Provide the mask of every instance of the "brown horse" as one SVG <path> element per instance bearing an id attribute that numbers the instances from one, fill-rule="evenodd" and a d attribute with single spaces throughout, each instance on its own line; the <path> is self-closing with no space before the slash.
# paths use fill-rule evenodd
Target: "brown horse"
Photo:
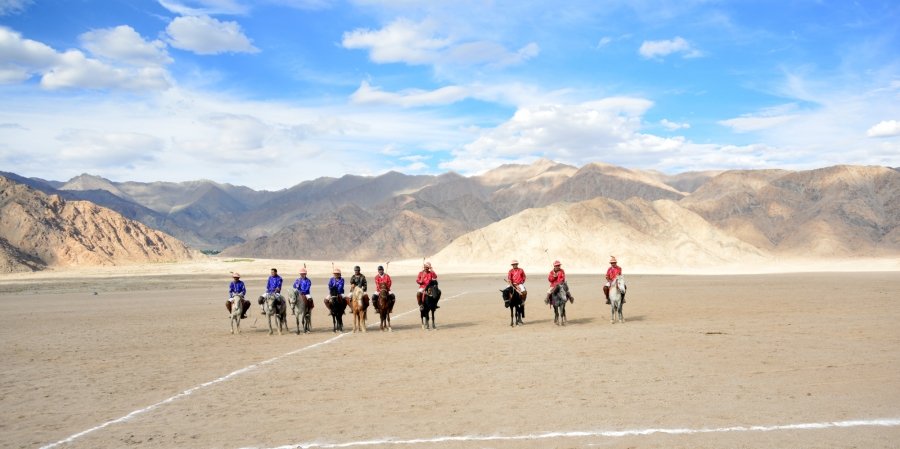
<path id="1" fill-rule="evenodd" d="M 387 330 L 392 332 L 390 321 L 390 314 L 393 308 L 395 298 L 389 291 L 386 285 L 381 285 L 379 291 L 374 297 L 374 304 L 380 316 L 380 329 L 383 331 Z"/>
<path id="2" fill-rule="evenodd" d="M 354 318 L 354 323 L 353 332 L 367 332 L 366 327 L 367 309 L 369 305 L 369 298 L 362 288 L 354 285 L 351 290 L 350 305 Z"/>

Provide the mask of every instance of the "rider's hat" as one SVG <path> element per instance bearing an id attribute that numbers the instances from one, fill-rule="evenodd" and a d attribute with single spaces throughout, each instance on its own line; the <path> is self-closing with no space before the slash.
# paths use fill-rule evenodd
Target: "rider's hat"
<path id="1" fill-rule="evenodd" d="M 615 257 L 614 256 L 610 256 L 609 264 L 610 263 L 617 263 L 617 261 Z"/>
<path id="2" fill-rule="evenodd" d="M 334 274 L 341 274 L 341 272 L 340 268 L 334 268 L 333 273 Z"/>
<path id="3" fill-rule="evenodd" d="M 299 272 L 301 274 L 307 274 L 307 269 L 305 268 L 301 268 Z"/>
<path id="4" fill-rule="evenodd" d="M 232 272 L 232 277 L 235 278 L 240 278 L 240 274 L 236 272 Z"/>
<path id="5" fill-rule="evenodd" d="M 380 265 L 377 268 L 377 270 L 383 271 L 384 269 L 384 267 Z"/>
<path id="6" fill-rule="evenodd" d="M 509 263 L 512 265 L 517 265 L 519 263 L 518 260 L 514 259 Z"/>
<path id="7" fill-rule="evenodd" d="M 557 260 L 553 262 L 553 266 L 555 267 L 557 266 L 561 266 L 561 262 L 558 260 Z"/>
<path id="8" fill-rule="evenodd" d="M 430 262 L 425 262 L 423 266 L 424 267 L 428 268 L 432 268 L 432 266 Z"/>
<path id="9" fill-rule="evenodd" d="M 360 271 L 360 265 L 359 267 L 358 265 L 354 267 L 354 270 L 358 271 L 359 269 Z"/>

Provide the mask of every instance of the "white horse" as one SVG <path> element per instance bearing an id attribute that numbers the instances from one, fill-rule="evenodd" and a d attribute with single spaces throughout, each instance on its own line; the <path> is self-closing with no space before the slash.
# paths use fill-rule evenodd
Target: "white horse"
<path id="1" fill-rule="evenodd" d="M 234 334 L 236 330 L 239 335 L 241 333 L 240 326 L 241 317 L 243 312 L 243 301 L 244 297 L 240 294 L 235 294 L 231 299 L 232 303 L 230 317 L 231 329 L 231 333 Z"/>
<path id="2" fill-rule="evenodd" d="M 286 305 L 282 296 L 277 293 L 268 293 L 259 297 L 264 306 L 264 312 L 268 318 L 269 328 L 269 335 L 274 335 L 274 329 L 272 325 L 272 317 L 275 317 L 279 335 L 282 335 L 283 331 L 289 331 L 286 319 Z"/>
<path id="3" fill-rule="evenodd" d="M 623 296 L 626 290 L 626 284 L 624 275 L 618 275 L 610 284 L 609 294 L 611 306 L 611 323 L 614 324 L 617 317 L 620 322 L 624 323 L 625 321 L 622 310 L 622 302 Z"/>

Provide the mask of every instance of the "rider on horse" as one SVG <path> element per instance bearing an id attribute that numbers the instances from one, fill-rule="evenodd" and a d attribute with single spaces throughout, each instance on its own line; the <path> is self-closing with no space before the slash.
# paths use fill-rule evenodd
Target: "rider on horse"
<path id="1" fill-rule="evenodd" d="M 437 274 L 432 270 L 432 266 L 430 262 L 425 262 L 423 265 L 423 270 L 419 272 L 416 281 L 419 287 L 417 293 L 416 299 L 421 311 L 423 309 L 424 293 L 426 289 L 432 281 L 437 281 Z M 436 308 L 440 308 L 440 306 L 436 306 Z"/>
<path id="2" fill-rule="evenodd" d="M 383 288 L 388 291 L 388 297 L 387 299 L 390 303 L 389 312 L 392 308 L 394 295 L 391 290 L 392 284 L 392 279 L 388 274 L 384 272 L 384 266 L 377 266 L 378 273 L 374 279 L 376 287 L 376 291 L 373 295 L 373 301 L 376 311 L 380 311 L 378 308 L 378 302 L 379 294 Z"/>
<path id="3" fill-rule="evenodd" d="M 553 268 L 548 276 L 548 280 L 550 283 L 550 287 L 547 293 L 547 298 L 545 299 L 545 303 L 549 303 L 552 294 L 561 286 L 566 286 L 564 288 L 567 298 L 571 302 L 575 301 L 569 292 L 568 289 L 564 270 L 562 270 L 560 261 L 557 260 L 553 262 Z"/>
<path id="4" fill-rule="evenodd" d="M 266 292 L 267 295 L 272 294 L 276 295 L 276 301 L 284 301 L 280 294 L 283 281 L 282 277 L 277 274 L 277 269 L 272 267 L 270 276 L 267 281 Z M 261 307 L 261 312 L 264 316 L 266 313 L 264 303 L 265 303 L 265 299 L 262 295 L 258 301 Z"/>
<path id="5" fill-rule="evenodd" d="M 617 265 L 617 261 L 614 256 L 610 256 L 609 262 L 611 266 L 606 273 L 606 282 L 604 285 L 603 289 L 606 299 L 606 304 L 610 304 L 609 292 L 611 284 L 618 276 L 622 274 L 622 268 Z M 624 297 L 626 293 L 622 292 L 622 303 L 625 303 Z"/>
<path id="6" fill-rule="evenodd" d="M 307 268 L 303 268 L 299 270 L 300 277 L 296 279 L 293 285 L 293 288 L 298 291 L 300 295 L 304 296 L 310 301 L 314 300 L 311 294 L 311 280 L 307 276 Z"/>
<path id="7" fill-rule="evenodd" d="M 330 292 L 335 289 L 340 299 L 348 299 L 349 295 L 344 295 L 344 290 L 345 280 L 341 276 L 341 271 L 338 267 L 333 270 L 333 277 L 329 281 L 328 287 Z"/>
<path id="8" fill-rule="evenodd" d="M 367 281 L 365 275 L 361 274 L 360 270 L 360 266 L 354 266 L 354 275 L 351 276 L 350 281 L 351 285 L 356 285 L 360 287 L 365 293 L 367 290 Z"/>
<path id="9" fill-rule="evenodd" d="M 229 289 L 229 298 L 226 302 L 226 307 L 230 313 L 237 296 L 240 300 L 242 309 L 242 319 L 247 319 L 246 314 L 251 304 L 250 301 L 245 300 L 246 293 L 246 288 L 244 282 L 240 280 L 240 274 L 233 271 L 232 276 L 233 280 L 230 284 Z"/>
<path id="10" fill-rule="evenodd" d="M 512 267 L 508 273 L 507 280 L 519 293 L 523 297 L 523 301 L 525 300 L 526 292 L 525 284 L 526 276 L 524 270 L 518 267 L 518 261 L 514 259 L 510 262 Z"/>

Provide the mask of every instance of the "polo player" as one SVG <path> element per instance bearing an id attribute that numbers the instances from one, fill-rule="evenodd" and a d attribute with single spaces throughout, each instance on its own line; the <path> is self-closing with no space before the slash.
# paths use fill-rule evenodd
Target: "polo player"
<path id="1" fill-rule="evenodd" d="M 416 297 L 420 310 L 423 310 L 424 306 L 423 304 L 424 300 L 424 291 L 433 280 L 437 280 L 437 274 L 432 270 L 432 266 L 430 262 L 425 262 L 423 265 L 423 270 L 419 272 L 416 281 L 419 286 Z M 436 306 L 436 308 L 440 308 L 440 306 Z"/>
<path id="2" fill-rule="evenodd" d="M 250 301 L 244 299 L 246 296 L 246 287 L 243 281 L 240 280 L 240 274 L 235 271 L 232 275 L 233 279 L 229 287 L 229 298 L 226 302 L 226 307 L 230 314 L 234 303 L 238 297 L 242 308 L 242 319 L 247 319 L 246 314 L 251 304 Z"/>
<path id="3" fill-rule="evenodd" d="M 603 288 L 604 293 L 606 298 L 606 304 L 610 304 L 609 289 L 610 291 L 611 284 L 618 276 L 622 274 L 622 268 L 618 266 L 616 258 L 613 256 L 611 256 L 609 261 L 610 265 L 606 273 L 606 282 Z M 622 303 L 624 303 L 625 292 L 622 292 Z"/>

